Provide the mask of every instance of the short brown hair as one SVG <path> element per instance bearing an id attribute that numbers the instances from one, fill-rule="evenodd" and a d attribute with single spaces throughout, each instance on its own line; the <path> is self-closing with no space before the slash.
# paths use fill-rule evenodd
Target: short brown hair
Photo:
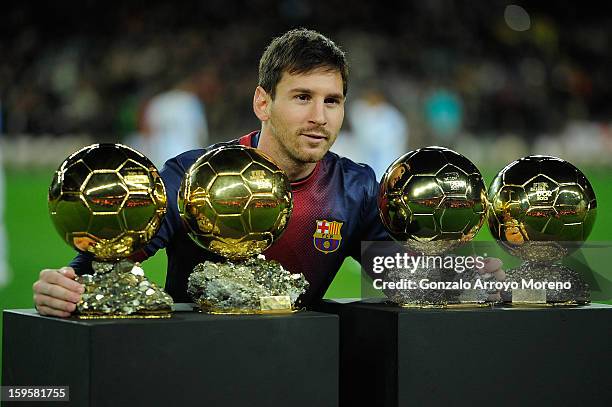
<path id="1" fill-rule="evenodd" d="M 332 41 L 323 35 L 312 30 L 302 28 L 291 30 L 279 37 L 274 38 L 263 53 L 259 65 L 259 85 L 274 98 L 276 87 L 284 72 L 293 73 L 306 73 L 320 68 L 332 71 L 339 71 L 342 77 L 343 85 L 343 93 L 346 97 L 348 74 L 348 65 L 343 51 Z"/>

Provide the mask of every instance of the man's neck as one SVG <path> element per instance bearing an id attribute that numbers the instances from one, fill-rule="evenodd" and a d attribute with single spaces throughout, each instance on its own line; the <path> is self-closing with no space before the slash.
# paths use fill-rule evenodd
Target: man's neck
<path id="1" fill-rule="evenodd" d="M 310 175 L 315 168 L 317 163 L 308 163 L 298 162 L 289 157 L 287 153 L 283 147 L 279 145 L 271 134 L 269 134 L 269 130 L 262 128 L 259 138 L 257 148 L 272 158 L 287 175 L 290 182 L 301 180 Z"/>

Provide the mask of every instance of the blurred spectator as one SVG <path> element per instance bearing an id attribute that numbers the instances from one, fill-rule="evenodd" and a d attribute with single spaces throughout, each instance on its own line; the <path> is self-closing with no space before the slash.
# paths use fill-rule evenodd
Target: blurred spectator
<path id="1" fill-rule="evenodd" d="M 135 148 L 147 156 L 160 170 L 166 160 L 187 151 L 209 145 L 208 134 L 208 129 L 204 106 L 196 93 L 195 82 L 193 77 L 182 82 L 174 88 L 154 96 L 145 106 L 142 121 L 142 130 L 138 136 L 128 142 Z"/>
<path id="2" fill-rule="evenodd" d="M 385 171 L 392 162 L 406 151 L 408 144 L 408 124 L 401 112 L 387 101 L 382 92 L 373 88 L 368 88 L 359 99 L 352 102 L 348 108 L 348 117 L 352 130 L 353 140 L 358 150 L 350 157 L 358 162 L 363 162 L 369 165 L 374 169 L 377 179 L 380 180 Z"/>
<path id="3" fill-rule="evenodd" d="M 443 88 L 436 88 L 426 97 L 425 104 L 425 115 L 428 126 L 434 137 L 435 143 L 449 147 L 453 147 L 455 143 L 455 139 L 461 130 L 463 117 L 463 108 L 460 98 L 452 90 Z"/>

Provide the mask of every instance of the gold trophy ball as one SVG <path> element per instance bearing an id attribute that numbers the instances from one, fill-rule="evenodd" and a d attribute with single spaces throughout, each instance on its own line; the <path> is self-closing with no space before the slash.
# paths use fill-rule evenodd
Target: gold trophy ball
<path id="1" fill-rule="evenodd" d="M 433 146 L 419 149 L 406 153 L 390 165 L 381 180 L 378 201 L 379 213 L 385 227 L 394 239 L 403 243 L 410 249 L 423 253 L 434 255 L 448 251 L 473 238 L 483 224 L 486 211 L 486 188 L 480 172 L 470 160 L 455 151 L 441 147 Z"/>
<path id="2" fill-rule="evenodd" d="M 593 188 L 583 173 L 577 168 L 568 162 L 552 156 L 535 155 L 522 158 L 509 164 L 496 175 L 489 189 L 488 198 L 490 205 L 488 216 L 489 229 L 494 237 L 506 251 L 526 261 L 543 262 L 555 262 L 574 251 L 587 238 L 592 229 L 596 218 L 597 204 Z"/>
<path id="3" fill-rule="evenodd" d="M 92 144 L 70 155 L 55 172 L 48 193 L 48 208 L 53 223 L 60 236 L 71 246 L 79 251 L 92 253 L 97 261 L 115 261 L 128 257 L 145 246 L 158 230 L 166 211 L 166 195 L 164 185 L 157 170 L 150 160 L 140 153 L 126 146 L 118 144 Z"/>
<path id="4" fill-rule="evenodd" d="M 239 145 L 228 145 L 210 151 L 201 156 L 190 168 L 185 175 L 178 194 L 178 206 L 180 215 L 187 227 L 189 235 L 199 246 L 232 260 L 241 260 L 259 254 L 269 247 L 285 230 L 291 213 L 293 204 L 290 184 L 287 176 L 271 159 L 256 149 Z"/>

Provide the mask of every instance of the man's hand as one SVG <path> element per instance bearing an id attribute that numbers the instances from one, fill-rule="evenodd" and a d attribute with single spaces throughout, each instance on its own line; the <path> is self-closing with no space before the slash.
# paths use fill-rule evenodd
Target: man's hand
<path id="1" fill-rule="evenodd" d="M 501 260 L 497 258 L 491 257 L 484 259 L 484 266 L 481 268 L 477 268 L 477 272 L 479 273 L 483 280 L 488 280 L 493 278 L 497 281 L 504 281 L 506 277 L 504 270 L 502 268 L 503 264 Z M 488 301 L 496 302 L 501 300 L 501 296 L 499 291 L 489 292 L 487 300 Z"/>
<path id="2" fill-rule="evenodd" d="M 62 317 L 69 317 L 76 308 L 76 304 L 80 301 L 81 295 L 84 291 L 84 286 L 74 281 L 76 274 L 73 268 L 69 267 L 64 267 L 58 270 L 54 269 L 47 269 L 40 271 L 39 280 L 33 284 L 33 297 L 36 308 L 41 315 L 48 315 Z"/>

